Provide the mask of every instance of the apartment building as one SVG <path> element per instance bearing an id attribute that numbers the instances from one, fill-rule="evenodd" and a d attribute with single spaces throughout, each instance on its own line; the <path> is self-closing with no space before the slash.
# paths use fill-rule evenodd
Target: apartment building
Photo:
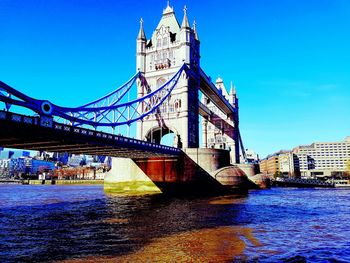
<path id="1" fill-rule="evenodd" d="M 293 153 L 297 156 L 299 163 L 299 168 L 301 175 L 306 177 L 343 175 L 347 170 L 347 165 L 350 160 L 350 135 L 342 141 L 338 142 L 315 142 L 310 145 L 306 146 L 299 146 L 293 149 Z"/>
<path id="2" fill-rule="evenodd" d="M 279 159 L 277 155 L 273 155 L 273 156 L 268 157 L 265 159 L 260 161 L 259 167 L 261 173 L 266 173 L 272 175 L 279 174 L 280 170 L 279 163 Z"/>

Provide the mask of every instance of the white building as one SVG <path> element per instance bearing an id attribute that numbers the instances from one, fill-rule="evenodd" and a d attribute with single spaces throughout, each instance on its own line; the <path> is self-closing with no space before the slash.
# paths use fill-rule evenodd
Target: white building
<path id="1" fill-rule="evenodd" d="M 286 175 L 290 177 L 298 176 L 299 174 L 299 161 L 296 155 L 291 152 L 286 152 L 288 153 L 282 153 L 278 155 L 279 172 L 286 176 Z"/>
<path id="2" fill-rule="evenodd" d="M 310 177 L 317 176 L 330 176 L 343 173 L 343 172 L 347 171 L 347 164 L 350 159 L 350 136 L 347 136 L 344 141 L 336 142 L 316 142 L 310 145 L 306 146 L 300 146 L 293 149 L 293 153 L 298 157 L 299 164 L 299 168 L 302 176 Z"/>
<path id="3" fill-rule="evenodd" d="M 0 177 L 9 177 L 10 175 L 10 160 L 12 159 L 0 159 Z"/>

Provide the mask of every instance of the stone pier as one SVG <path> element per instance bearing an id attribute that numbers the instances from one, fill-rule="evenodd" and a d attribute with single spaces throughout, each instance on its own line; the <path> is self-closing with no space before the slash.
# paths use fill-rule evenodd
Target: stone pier
<path id="1" fill-rule="evenodd" d="M 107 192 L 144 194 L 147 193 L 163 193 L 175 195 L 187 195 L 195 194 L 214 195 L 223 194 L 228 192 L 228 186 L 233 183 L 237 187 L 243 187 L 240 180 L 246 178 L 243 173 L 237 173 L 238 168 L 229 164 L 229 154 L 227 150 L 198 148 L 186 148 L 180 157 L 147 158 L 134 160 L 122 158 L 113 158 L 112 163 L 112 169 L 105 175 L 105 188 Z M 217 173 L 224 168 L 226 173 Z M 240 177 L 237 182 L 237 175 Z M 221 180 L 226 183 L 220 183 Z"/>

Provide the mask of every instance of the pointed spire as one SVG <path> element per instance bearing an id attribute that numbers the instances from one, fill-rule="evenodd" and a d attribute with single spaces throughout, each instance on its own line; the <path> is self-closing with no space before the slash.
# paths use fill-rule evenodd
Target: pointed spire
<path id="1" fill-rule="evenodd" d="M 196 22 L 194 19 L 193 25 L 193 29 L 194 35 L 196 40 L 199 40 L 198 35 L 196 28 Z"/>
<path id="2" fill-rule="evenodd" d="M 163 11 L 163 15 L 171 13 L 174 13 L 173 7 L 170 7 L 170 1 L 168 0 L 167 2 L 167 6 Z"/>
<path id="3" fill-rule="evenodd" d="M 230 95 L 235 95 L 236 93 L 236 87 L 234 86 L 232 80 L 231 82 Z"/>
<path id="4" fill-rule="evenodd" d="M 182 23 L 181 28 L 190 28 L 190 27 L 187 16 L 187 8 L 188 7 L 184 6 L 184 15 Z"/>
<path id="5" fill-rule="evenodd" d="M 137 39 L 144 40 L 146 40 L 146 38 L 143 26 L 143 20 L 141 17 L 140 22 L 140 28 Z"/>

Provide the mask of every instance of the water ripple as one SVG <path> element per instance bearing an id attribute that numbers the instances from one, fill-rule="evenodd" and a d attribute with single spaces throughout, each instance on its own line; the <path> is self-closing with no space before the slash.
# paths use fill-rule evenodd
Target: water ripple
<path id="1" fill-rule="evenodd" d="M 347 224 L 350 220 L 350 190 L 304 189 L 276 188 L 264 191 L 253 191 L 245 196 L 228 196 L 213 198 L 171 198 L 160 195 L 136 196 L 137 197 L 105 195 L 102 186 L 38 186 L 0 185 L 0 262 L 46 262 L 50 261 L 85 262 L 248 262 L 350 262 L 350 229 Z"/>

